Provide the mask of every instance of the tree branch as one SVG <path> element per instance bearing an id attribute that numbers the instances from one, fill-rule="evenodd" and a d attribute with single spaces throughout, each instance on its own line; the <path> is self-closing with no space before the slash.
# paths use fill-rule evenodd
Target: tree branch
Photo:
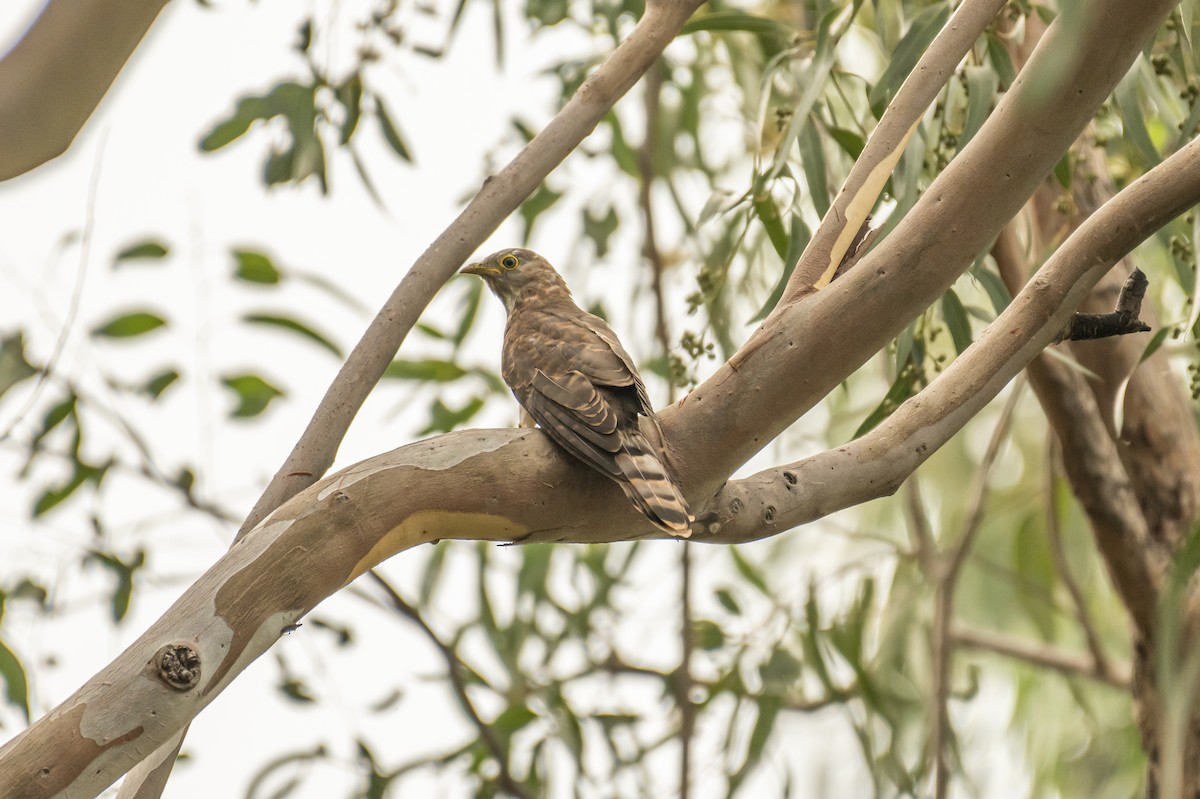
<path id="1" fill-rule="evenodd" d="M 471 431 L 448 434 L 371 458 L 317 483 L 284 504 L 227 553 L 127 650 L 52 712 L 0 749 L 0 794 L 94 793 L 173 736 L 279 635 L 323 599 L 393 553 L 436 539 L 608 541 L 660 535 L 625 502 L 619 488 L 567 458 L 537 431 Z M 780 307 L 735 359 L 662 417 L 690 496 L 709 497 L 744 460 L 771 440 L 928 305 L 987 244 L 1065 150 L 1171 6 L 1161 0 L 1131 6 L 1118 0 L 1096 0 L 1083 27 L 1056 22 L 1038 49 L 1053 80 L 1024 82 L 1010 90 L 990 119 L 890 236 L 842 279 L 803 302 Z M 722 544 L 771 534 L 894 487 L 971 416 L 1052 339 L 1096 279 L 1137 241 L 1200 199 L 1200 145 L 1192 143 L 1136 182 L 1083 226 L 986 332 L 935 381 L 866 437 L 789 469 L 772 470 L 777 485 L 760 477 L 730 484 L 716 500 L 727 526 L 707 540 Z M 144 666 L 163 645 L 187 645 L 200 661 L 197 684 L 182 692 L 165 685 Z M 465 242 L 437 242 L 423 258 L 445 267 Z M 424 283 L 410 275 L 400 287 L 410 310 Z M 989 202 L 972 202 L 990 178 Z M 659 23 L 679 8 L 670 4 L 658 11 Z M 601 86 L 579 94 L 606 96 Z M 779 495 L 782 508 L 765 505 Z M 743 506 L 728 513 L 734 498 Z"/>
<path id="2" fill-rule="evenodd" d="M 391 607 L 414 623 L 423 631 L 439 652 L 445 662 L 451 685 L 460 705 L 477 731 L 498 767 L 498 782 L 502 790 L 519 799 L 529 799 L 530 795 L 512 775 L 509 767 L 508 754 L 492 727 L 483 721 L 470 698 L 462 672 L 462 664 L 457 654 L 450 646 L 446 645 L 429 625 L 416 607 L 407 602 L 384 577 L 374 569 L 367 573 L 383 591 Z"/>
<path id="3" fill-rule="evenodd" d="M 991 652 L 1039 666 L 1052 669 L 1068 675 L 1088 678 L 1111 686 L 1126 693 L 1131 690 L 1131 677 L 1129 666 L 1101 670 L 1090 656 L 1080 654 L 1039 642 L 1032 642 L 995 632 L 972 629 L 961 625 L 953 625 L 951 635 L 955 643 L 962 646 Z"/>
<path id="4" fill-rule="evenodd" d="M 32 26 L 0 62 L 0 182 L 25 173 L 66 151 L 166 4 L 166 0 L 49 0 Z"/>
<path id="5" fill-rule="evenodd" d="M 501 171 L 489 177 L 467 207 L 415 262 L 357 343 L 320 403 L 303 434 L 253 508 L 238 533 L 240 539 L 279 505 L 316 481 L 328 470 L 352 421 L 432 297 L 510 213 L 589 135 L 607 112 L 652 65 L 703 0 L 649 0 L 644 15 L 628 38 L 588 77 L 556 117 Z"/>
<path id="6" fill-rule="evenodd" d="M 823 286 L 829 282 L 861 236 L 870 213 L 925 111 L 955 72 L 959 64 L 1005 4 L 1004 0 L 979 0 L 961 4 L 906 78 L 872 132 L 837 196 L 799 260 L 789 281 L 785 297 L 792 297 L 810 285 Z"/>

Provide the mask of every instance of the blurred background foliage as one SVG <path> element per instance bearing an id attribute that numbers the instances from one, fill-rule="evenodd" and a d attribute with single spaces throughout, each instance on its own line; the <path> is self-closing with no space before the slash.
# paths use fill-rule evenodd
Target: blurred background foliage
<path id="1" fill-rule="evenodd" d="M 507 548 L 451 541 L 404 555 L 408 567 L 352 586 L 353 603 L 315 612 L 298 634 L 336 653 L 415 630 L 439 666 L 418 677 L 383 668 L 361 712 L 383 719 L 389 735 L 364 732 L 348 743 L 314 726 L 309 747 L 268 754 L 245 794 L 254 797 L 299 795 L 317 770 L 335 773 L 346 796 L 399 796 L 418 776 L 436 772 L 450 796 L 636 796 L 681 794 L 684 763 L 700 796 L 928 795 L 938 747 L 947 752 L 957 795 L 1130 797 L 1141 783 L 1144 761 L 1127 686 L 1130 654 L 1123 609 L 1111 590 L 1036 403 L 1019 381 L 928 463 L 899 495 L 750 546 L 711 548 L 673 543 Z M 708 3 L 639 86 L 519 210 L 524 243 L 567 242 L 552 255 L 586 307 L 617 319 L 659 402 L 676 399 L 733 352 L 777 301 L 800 254 L 890 98 L 952 11 L 945 1 Z M 82 370 L 32 356 L 25 329 L 5 329 L 0 347 L 0 441 L 20 462 L 6 480 L 30 489 L 29 517 L 35 525 L 91 523 L 90 543 L 60 565 L 57 581 L 80 569 L 104 575 L 113 625 L 121 625 L 140 587 L 156 579 L 154 543 L 130 534 L 128 517 L 103 500 L 116 475 L 171 514 L 202 514 L 232 532 L 241 510 L 196 490 L 198 466 L 162 449 L 147 427 L 175 392 L 213 391 L 227 398 L 229 425 L 256 425 L 289 396 L 289 376 L 245 349 L 242 368 L 194 376 L 165 348 L 138 350 L 137 342 L 183 336 L 161 306 L 115 306 L 86 343 L 121 368 Z M 544 67 L 560 106 L 643 12 L 640 2 L 528 0 L 517 33 L 501 0 L 460 0 L 445 6 L 382 0 L 337 31 L 320 8 L 295 31 L 293 73 L 247 76 L 246 90 L 196 135 L 201 151 L 251 150 L 261 154 L 261 181 L 285 189 L 312 181 L 336 203 L 338 181 L 359 181 L 385 211 L 367 136 L 419 174 L 421 159 L 406 133 L 439 120 L 409 117 L 389 96 L 387 77 L 415 59 L 454 59 L 463 14 L 491 13 L 497 69 L 512 59 L 514 42 L 561 39 L 567 56 Z M 971 271 L 873 360 L 750 465 L 780 462 L 843 443 L 876 424 L 941 370 L 1010 299 L 985 253 Z M 452 281 L 378 389 L 398 407 L 391 442 L 471 425 L 489 407 L 516 414 L 499 374 L 494 322 L 478 281 Z M 1199 121 L 1194 18 L 1177 10 L 1091 127 L 1118 188 L 1189 139 Z M 876 211 L 884 237 L 977 129 L 1015 77 L 1014 52 L 1029 18 L 1053 19 L 1054 6 L 1012 1 L 923 118 Z M 290 336 L 315 359 L 340 359 L 348 346 L 320 322 L 335 308 L 366 321 L 371 308 L 335 278 L 279 263 L 266 242 L 228 252 L 228 285 L 243 310 L 209 320 L 244 337 Z M 1137 252 L 1165 324 L 1150 345 L 1168 347 L 1197 385 L 1194 218 L 1175 221 Z M 6 736 L 39 712 L 29 688 L 52 663 L 30 661 L 8 625 L 0 625 L 0 667 Z M 480 132 L 480 177 L 521 147 L 557 109 L 520 103 L 509 120 L 494 120 Z M 290 649 L 276 648 L 279 697 L 298 706 L 341 702 L 326 670 L 298 666 Z M 148 237 L 112 254 L 104 280 L 138 280 L 148 272 L 179 270 L 170 242 Z M 0 584 L 0 608 L 51 616 L 72 613 L 49 580 L 29 573 Z M 415 755 L 408 738 L 425 723 L 407 699 L 441 685 L 437 711 L 458 726 L 453 745 Z M 1069 154 L 1054 173 L 1068 214 L 1080 159 Z M 936 668 L 937 647 L 950 647 L 949 672 Z M 335 35 L 357 42 L 350 53 L 327 46 Z M 947 581 L 945 564 L 961 551 L 961 569 Z"/>

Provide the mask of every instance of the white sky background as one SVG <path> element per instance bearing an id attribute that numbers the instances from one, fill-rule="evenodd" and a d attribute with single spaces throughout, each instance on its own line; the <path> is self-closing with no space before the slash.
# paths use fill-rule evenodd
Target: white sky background
<path id="1" fill-rule="evenodd" d="M 511 154 L 508 120 L 517 112 L 536 126 L 550 118 L 557 85 L 536 75 L 558 49 L 591 44 L 549 35 L 532 44 L 512 3 L 504 71 L 495 68 L 490 10 L 472 2 L 451 50 L 441 61 L 406 54 L 377 69 L 377 80 L 417 159 L 412 167 L 396 161 L 366 117 L 357 139 L 390 214 L 372 204 L 346 155 L 329 148 L 330 197 L 321 197 L 315 183 L 267 192 L 259 178 L 269 139 L 260 129 L 214 155 L 200 154 L 195 143 L 246 93 L 265 91 L 278 79 L 304 73 L 292 50 L 297 20 L 314 11 L 353 19 L 365 5 L 228 1 L 208 11 L 191 2 L 172 2 L 67 155 L 0 187 L 0 333 L 25 326 L 35 358 L 47 358 L 64 324 L 82 271 L 82 294 L 58 370 L 96 383 L 101 372 L 139 381 L 171 361 L 186 377 L 163 397 L 167 412 L 139 414 L 136 406 L 121 406 L 152 441 L 168 473 L 185 463 L 199 466 L 201 495 L 243 514 L 291 447 L 339 365 L 331 355 L 294 337 L 249 329 L 233 321 L 250 309 L 292 312 L 348 349 L 413 260 L 451 220 L 477 186 L 498 142 Z M 353 623 L 357 646 L 336 651 L 311 624 L 284 640 L 239 678 L 194 723 L 167 797 L 240 795 L 252 773 L 273 756 L 332 742 L 352 773 L 354 735 L 364 735 L 385 766 L 395 766 L 421 751 L 440 752 L 469 734 L 443 683 L 422 679 L 442 672 L 441 662 L 419 633 L 369 610 L 361 600 L 337 595 L 312 614 Z M 94 568 L 83 577 L 61 564 L 89 545 L 88 501 L 30 524 L 28 488 L 15 481 L 21 462 L 10 449 L 0 451 L 0 581 L 33 571 L 57 591 L 56 602 L 69 610 L 53 620 L 11 603 L 4 631 L 32 674 L 35 716 L 51 709 L 136 637 L 230 543 L 233 529 L 176 513 L 177 500 L 118 478 L 101 515 L 112 520 L 117 551 L 147 546 L 153 558 L 127 621 L 115 629 L 108 620 L 109 576 Z M 853 735 L 836 710 L 788 722 L 789 762 L 800 790 L 821 782 L 830 793 L 866 789 Z M 413 439 L 435 394 L 423 390 L 410 411 L 411 387 L 393 385 L 376 392 L 341 448 L 339 467 Z M 591 272 L 562 263 L 574 235 L 542 221 L 533 245 L 563 266 L 581 301 L 603 296 L 628 347 L 642 359 L 653 354 L 649 318 L 630 319 L 628 298 L 605 295 L 620 259 Z M 368 310 L 356 313 L 305 286 L 266 291 L 231 285 L 232 247 L 266 250 L 285 268 L 321 274 L 355 295 Z M 677 586 L 648 569 L 641 593 L 626 600 L 657 611 L 640 616 L 625 634 L 653 664 L 670 669 L 675 656 Z M 260 372 L 290 393 L 261 419 L 245 425 L 225 420 L 233 399 L 216 384 L 218 375 L 239 370 Z M 147 306 L 170 317 L 173 329 L 133 342 L 92 342 L 85 332 L 118 311 Z M 819 530 L 810 529 L 744 549 L 759 558 L 782 547 L 809 554 L 794 576 L 797 592 L 839 559 L 837 551 L 813 556 Z M 496 367 L 502 310 L 489 296 L 469 352 L 473 361 Z M 301 709 L 276 700 L 278 653 L 324 702 Z M 161 266 L 110 267 L 115 252 L 143 238 L 161 239 L 173 249 Z M 724 571 L 717 549 L 696 547 L 698 605 L 703 611 Z M 39 3 L 13 0 L 0 6 L 0 48 L 18 36 Z M 426 553 L 404 553 L 385 567 L 403 591 L 414 592 Z M 344 793 L 347 783 L 333 769 L 321 769 L 293 796 L 318 797 Z M 516 404 L 492 402 L 472 425 L 508 425 L 516 419 Z M 442 44 L 445 15 L 413 27 L 422 44 Z M 1004 745 L 1004 711 L 972 728 Z M 411 795 L 458 796 L 462 785 L 432 780 Z M 460 569 L 438 606 L 457 590 L 474 602 L 470 572 Z M 347 36 L 316 44 L 348 59 L 356 42 Z M 365 710 L 397 687 L 404 698 L 385 714 Z M 510 223 L 482 251 L 516 242 L 521 228 Z M 400 352 L 403 357 L 438 354 L 413 336 Z M 16 716 L 0 710 L 0 741 L 20 728 Z M 698 751 L 695 787 L 706 798 L 706 755 Z M 677 272 L 672 290 L 680 310 L 691 279 Z M 636 253 L 635 229 L 618 233 L 618 252 Z M 572 186 L 597 179 L 575 164 L 566 166 Z M 91 227 L 87 253 L 63 237 Z M 20 404 L 7 396 L 0 417 L 3 430 Z M 675 762 L 659 761 L 665 785 L 674 784 Z M 662 563 L 675 561 L 678 546 L 662 542 Z M 831 578 L 830 599 L 854 581 Z M 451 285 L 438 301 L 452 304 L 460 288 Z M 55 469 L 46 462 L 34 473 L 50 481 Z M 763 795 L 777 794 L 780 783 L 767 778 Z M 630 701 L 658 703 L 659 697 L 630 695 Z M 467 397 L 446 391 L 450 406 Z"/>

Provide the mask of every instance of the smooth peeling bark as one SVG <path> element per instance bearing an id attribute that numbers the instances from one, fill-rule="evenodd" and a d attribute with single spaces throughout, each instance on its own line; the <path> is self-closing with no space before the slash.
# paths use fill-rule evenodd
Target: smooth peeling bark
<path id="1" fill-rule="evenodd" d="M 687 409 L 688 428 L 720 431 L 686 458 L 680 473 L 685 485 L 698 494 L 710 494 L 718 488 L 693 470 L 701 466 L 708 475 L 732 473 L 844 380 L 938 298 L 993 240 L 1007 221 L 1015 215 L 1076 138 L 1175 4 L 1164 0 L 1142 3 L 1103 0 L 1081 6 L 1087 18 L 1054 21 L 1010 90 L 969 145 L 943 171 L 896 229 L 842 278 L 819 292 L 779 306 L 741 351 L 677 406 L 662 415 L 669 436 L 676 430 L 675 414 Z"/>

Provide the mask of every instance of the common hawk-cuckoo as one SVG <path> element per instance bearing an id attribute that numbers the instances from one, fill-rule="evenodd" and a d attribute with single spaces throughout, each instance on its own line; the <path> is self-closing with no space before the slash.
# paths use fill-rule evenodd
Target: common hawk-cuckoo
<path id="1" fill-rule="evenodd" d="M 577 307 L 564 280 L 543 257 L 527 249 L 505 249 L 465 267 L 462 272 L 482 277 L 506 308 L 507 320 L 502 349 L 502 376 L 521 405 L 551 439 L 576 458 L 617 483 L 634 506 L 658 528 L 674 536 L 688 537 L 692 514 L 665 459 L 665 452 L 642 433 L 638 417 L 646 416 L 662 443 L 664 439 L 643 383 L 631 359 L 610 327 L 601 319 Z"/>

